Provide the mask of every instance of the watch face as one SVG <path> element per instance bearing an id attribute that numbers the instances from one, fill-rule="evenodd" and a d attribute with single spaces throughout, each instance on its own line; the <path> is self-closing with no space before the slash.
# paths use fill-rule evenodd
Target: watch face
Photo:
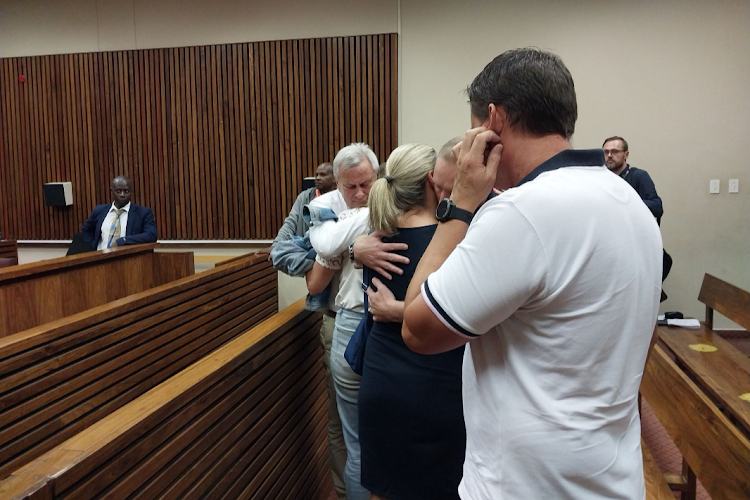
<path id="1" fill-rule="evenodd" d="M 443 198 L 439 203 L 436 209 L 436 218 L 440 221 L 444 221 L 447 217 L 449 212 L 450 204 L 450 200 L 447 198 Z"/>

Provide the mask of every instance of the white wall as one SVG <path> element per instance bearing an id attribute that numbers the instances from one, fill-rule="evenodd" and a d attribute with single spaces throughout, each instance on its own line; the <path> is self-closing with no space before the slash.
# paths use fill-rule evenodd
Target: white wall
<path id="1" fill-rule="evenodd" d="M 469 111 L 462 91 L 487 62 L 506 49 L 530 45 L 552 50 L 563 58 L 575 78 L 579 104 L 579 118 L 574 143 L 579 148 L 600 147 L 604 137 L 617 134 L 629 139 L 631 164 L 649 171 L 666 206 L 661 228 L 665 245 L 676 261 L 664 288 L 670 297 L 661 310 L 678 310 L 702 318 L 703 308 L 696 300 L 703 274 L 707 271 L 750 291 L 750 169 L 747 152 L 750 115 L 750 0 L 668 0 L 617 2 L 591 0 L 512 2 L 505 0 L 477 0 L 465 3 L 444 0 L 326 1 L 280 0 L 276 2 L 229 0 L 202 1 L 196 0 L 100 0 L 38 1 L 0 0 L 0 57 L 73 52 L 175 46 L 293 38 L 400 32 L 401 61 L 399 126 L 401 142 L 423 142 L 436 147 L 468 127 Z M 722 194 L 708 195 L 709 179 L 722 179 Z M 740 178 L 740 194 L 727 194 L 727 180 Z M 716 324 L 721 328 L 734 326 L 720 317 Z"/>
<path id="2" fill-rule="evenodd" d="M 314 1 L 290 0 L 215 0 L 0 0 L 0 57 L 204 45 L 256 41 L 355 35 L 396 32 L 398 20 L 398 0 L 378 1 L 354 0 L 318 0 Z"/>
<path id="3" fill-rule="evenodd" d="M 750 291 L 750 168 L 748 157 L 750 122 L 750 2 L 746 0 L 720 0 L 712 2 L 672 0 L 621 2 L 605 2 L 596 0 L 519 2 L 478 0 L 468 4 L 447 1 L 405 0 L 401 8 L 402 48 L 401 124 L 402 142 L 424 142 L 437 147 L 469 126 L 469 111 L 463 90 L 493 57 L 510 48 L 532 45 L 558 53 L 568 65 L 576 84 L 580 112 L 573 144 L 579 148 L 599 148 L 606 137 L 620 134 L 630 142 L 630 164 L 649 171 L 666 208 L 661 226 L 665 247 L 675 259 L 673 269 L 664 286 L 669 296 L 661 310 L 678 310 L 703 318 L 703 306 L 696 300 L 704 272 L 708 272 Z M 722 179 L 722 193 L 714 196 L 708 193 L 709 179 Z M 730 177 L 740 179 L 740 194 L 726 194 Z M 717 318 L 717 327 L 734 327 L 728 320 Z"/>

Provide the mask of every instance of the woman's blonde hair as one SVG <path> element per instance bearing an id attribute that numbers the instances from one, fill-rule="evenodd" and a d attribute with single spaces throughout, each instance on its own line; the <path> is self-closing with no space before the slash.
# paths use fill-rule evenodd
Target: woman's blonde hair
<path id="1" fill-rule="evenodd" d="M 370 226 L 373 231 L 379 231 L 388 236 L 394 235 L 397 231 L 399 217 L 405 212 L 415 208 L 425 206 L 428 173 L 434 170 L 437 156 L 435 150 L 431 147 L 419 144 L 408 144 L 400 146 L 393 151 L 386 163 L 385 176 L 377 180 L 371 188 L 368 201 Z"/>

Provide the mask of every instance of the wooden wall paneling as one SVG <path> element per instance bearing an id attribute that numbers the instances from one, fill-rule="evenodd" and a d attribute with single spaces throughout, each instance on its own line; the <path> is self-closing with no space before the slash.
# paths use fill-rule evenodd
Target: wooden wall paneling
<path id="1" fill-rule="evenodd" d="M 184 203 L 186 213 L 190 213 L 190 199 L 192 198 L 195 208 L 193 212 L 193 234 L 200 238 L 206 238 L 206 204 L 205 195 L 207 191 L 204 175 L 210 168 L 206 156 L 207 131 L 203 121 L 205 102 L 205 94 L 200 76 L 205 73 L 205 48 L 191 48 L 185 50 L 186 64 L 189 58 L 190 72 L 186 78 L 183 74 L 187 67 L 181 69 L 181 80 L 186 80 L 184 88 L 180 88 L 185 99 L 195 98 L 192 108 L 188 108 L 189 114 L 183 118 L 183 135 L 182 140 L 188 140 L 190 134 L 196 134 L 197 140 L 192 144 L 193 154 L 184 160 L 184 168 L 188 174 L 185 178 L 185 199 Z M 204 169 L 198 169 L 198 165 L 203 165 Z"/>
<path id="2" fill-rule="evenodd" d="M 23 85 L 13 85 L 14 89 L 14 97 L 18 104 L 16 108 L 16 114 L 14 117 L 14 125 L 18 133 L 16 140 L 17 142 L 17 154 L 20 160 L 16 188 L 19 195 L 20 208 L 22 211 L 22 217 L 20 220 L 21 232 L 30 234 L 30 229 L 27 225 L 29 218 L 29 210 L 30 206 L 27 204 L 25 195 L 27 166 L 28 162 L 27 153 L 24 146 L 25 142 L 24 138 L 25 134 L 23 127 L 24 124 L 18 115 L 23 113 Z M 23 75 L 22 59 L 15 60 L 14 69 L 15 75 Z"/>
<path id="3" fill-rule="evenodd" d="M 259 44 L 248 44 L 247 51 L 247 86 L 248 90 L 246 106 L 246 113 L 249 117 L 249 131 L 251 138 L 251 148 L 248 152 L 249 157 L 257 161 L 252 161 L 251 190 L 253 194 L 253 223 L 258 235 L 263 233 L 261 211 L 263 191 L 260 183 L 259 166 L 262 157 L 261 152 L 262 146 L 260 117 L 259 113 L 260 103 L 259 99 L 260 89 L 258 88 L 260 63 Z"/>
<path id="4" fill-rule="evenodd" d="M 293 81 L 293 87 L 290 91 L 293 103 L 292 109 L 293 109 L 292 119 L 294 128 L 291 137 L 293 144 L 293 156 L 294 166 L 292 176 L 292 180 L 295 187 L 292 192 L 292 205 L 296 199 L 296 195 L 302 190 L 302 179 L 307 176 L 314 175 L 314 166 L 309 162 L 305 161 L 304 132 L 304 104 L 303 99 L 304 87 L 300 85 L 300 80 L 304 78 L 300 64 L 301 57 L 302 43 L 298 40 L 293 40 L 292 54 L 291 77 Z M 297 174 L 301 171 L 301 176 Z"/>
<path id="5" fill-rule="evenodd" d="M 284 119 L 283 146 L 284 158 L 280 169 L 282 174 L 281 184 L 282 192 L 282 204 L 284 212 L 288 213 L 294 200 L 291 196 L 296 195 L 298 186 L 296 165 L 293 139 L 294 135 L 293 120 L 296 110 L 294 106 L 293 85 L 293 57 L 291 51 L 293 41 L 283 41 L 281 45 L 282 55 L 282 68 L 283 86 L 281 102 L 283 106 L 282 113 Z M 278 220 L 279 226 L 283 224 L 283 220 Z"/>
<path id="6" fill-rule="evenodd" d="M 3 59 L 0 67 L 3 92 L 0 101 L 0 177 L 5 193 L 0 199 L 0 222 L 7 237 L 36 239 L 64 239 L 77 232 L 94 205 L 110 201 L 109 183 L 116 174 L 131 175 L 135 188 L 134 201 L 153 208 L 160 238 L 195 239 L 273 238 L 298 193 L 302 177 L 312 175 L 318 163 L 332 160 L 339 148 L 351 142 L 367 142 L 383 162 L 397 142 L 397 35 L 383 35 L 260 42 L 168 49 L 157 49 Z M 75 203 L 71 208 L 44 207 L 41 183 L 67 180 L 73 183 Z M 24 83 L 17 81 L 20 74 L 27 76 Z"/>
<path id="7" fill-rule="evenodd" d="M 399 41 L 397 35 L 393 34 L 391 37 L 391 52 L 390 56 L 391 66 L 391 108 L 391 121 L 390 125 L 391 131 L 391 149 L 395 148 L 398 143 L 398 66 L 396 61 L 398 60 L 398 45 Z"/>
<path id="8" fill-rule="evenodd" d="M 6 132 L 6 127 L 4 119 L 7 113 L 6 105 L 6 101 L 3 97 L 6 93 L 6 83 L 3 79 L 8 76 L 6 71 L 0 71 L 0 166 L 6 165 L 5 159 L 7 155 L 6 146 L 7 139 Z M 8 224 L 8 219 L 2 203 L 0 203 L 0 238 L 3 232 L 3 228 L 6 228 Z M 0 168 L 0 193 L 4 193 L 10 190 L 5 187 L 7 184 L 7 177 L 5 172 L 6 168 Z M 5 64 L 5 60 L 0 60 L 0 69 Z"/>
<path id="9" fill-rule="evenodd" d="M 161 177 L 159 187 L 162 191 L 162 203 L 161 210 L 164 218 L 160 223 L 163 233 L 168 235 L 175 234 L 174 222 L 176 215 L 174 203 L 174 184 L 168 168 L 167 123 L 167 103 L 166 98 L 170 88 L 167 76 L 164 71 L 163 49 L 152 50 L 154 77 L 154 95 L 156 104 L 155 108 L 157 124 L 157 144 L 158 166 Z"/>
<path id="10" fill-rule="evenodd" d="M 205 152 L 206 163 L 204 165 L 203 172 L 206 183 L 207 193 L 205 197 L 206 205 L 205 219 L 206 225 L 205 237 L 213 238 L 213 224 L 217 221 L 216 204 L 216 179 L 219 166 L 215 156 L 215 143 L 217 139 L 213 122 L 215 106 L 214 102 L 216 95 L 215 84 L 215 71 L 214 67 L 215 57 L 213 46 L 206 46 L 205 51 L 205 66 L 203 86 L 205 101 L 203 112 L 204 123 L 206 127 L 207 137 Z M 195 169 L 201 169 L 196 164 Z"/>
<path id="11" fill-rule="evenodd" d="M 196 77 L 195 86 L 199 98 L 198 105 L 198 125 L 202 133 L 203 141 L 199 143 L 199 154 L 200 162 L 190 166 L 191 172 L 195 173 L 196 178 L 200 178 L 200 185 L 202 189 L 200 217 L 200 228 L 198 233 L 201 238 L 208 238 L 209 228 L 208 226 L 211 220 L 210 199 L 211 188 L 210 183 L 215 165 L 212 164 L 210 152 L 211 146 L 211 130 L 208 122 L 210 94 L 207 88 L 207 80 L 211 77 L 208 73 L 208 58 L 210 54 L 210 48 L 201 46 L 198 50 L 198 66 L 200 70 L 195 73 Z"/>
<path id="12" fill-rule="evenodd" d="M 235 111 L 238 107 L 235 101 L 235 94 L 233 90 L 233 86 L 237 80 L 235 73 L 236 64 L 232 64 L 232 46 L 220 46 L 222 57 L 221 57 L 222 79 L 222 86 L 224 99 L 221 103 L 221 130 L 222 144 L 221 155 L 226 163 L 225 178 L 224 184 L 227 195 L 223 197 L 223 214 L 228 226 L 228 235 L 232 238 L 238 238 L 237 221 L 234 210 L 229 211 L 229 205 L 241 207 L 241 198 L 237 189 L 238 185 L 235 178 L 239 171 L 237 163 L 239 152 L 235 150 L 233 131 L 239 128 L 239 124 L 235 122 Z"/>
<path id="13" fill-rule="evenodd" d="M 190 234 L 200 239 L 202 233 L 200 225 L 203 198 L 200 195 L 200 186 L 190 165 L 203 164 L 203 158 L 199 159 L 200 151 L 200 146 L 204 141 L 199 123 L 199 108 L 200 98 L 194 77 L 200 70 L 195 61 L 197 48 L 192 47 L 179 49 L 175 63 L 176 83 L 177 87 L 175 91 L 178 122 L 176 134 L 177 159 L 179 167 L 179 173 L 178 178 L 181 184 L 179 199 L 180 208 L 184 215 L 183 228 L 181 238 L 188 238 Z M 186 147 L 180 147 L 180 143 L 185 143 Z"/>
<path id="14" fill-rule="evenodd" d="M 226 153 L 226 146 L 230 136 L 224 132 L 227 123 L 231 123 L 228 113 L 228 105 L 229 99 L 227 85 L 227 80 L 231 78 L 226 66 L 226 46 L 217 46 L 217 53 L 218 59 L 217 63 L 218 73 L 217 84 L 218 82 L 217 111 L 216 115 L 218 122 L 219 148 L 218 152 L 221 168 L 221 195 L 217 194 L 217 199 L 219 206 L 219 213 L 221 217 L 218 227 L 215 228 L 218 234 L 222 227 L 226 227 L 227 233 L 233 236 L 233 219 L 228 216 L 228 200 L 236 201 L 234 190 L 228 182 L 231 174 L 231 168 L 227 168 L 230 164 L 229 157 Z"/>
<path id="15" fill-rule="evenodd" d="M 272 57 L 269 42 L 264 42 L 261 54 L 263 66 L 261 70 L 265 85 L 263 91 L 260 95 L 262 100 L 263 108 L 261 108 L 261 129 L 263 133 L 263 139 L 262 143 L 264 147 L 262 163 L 268 166 L 268 175 L 260 175 L 263 183 L 263 192 L 265 196 L 263 207 L 274 207 L 274 202 L 273 192 L 270 188 L 270 182 L 275 181 L 274 176 L 276 168 L 276 164 L 272 155 L 272 151 L 274 147 L 272 143 L 275 135 L 273 124 L 274 109 L 272 107 L 272 97 L 275 90 L 273 84 L 271 66 L 270 62 Z M 261 234 L 267 235 L 269 231 L 269 225 L 266 217 L 263 217 L 263 229 Z"/>
<path id="16" fill-rule="evenodd" d="M 239 217 L 238 238 L 246 238 L 250 235 L 251 214 L 255 213 L 253 206 L 253 199 L 251 195 L 253 191 L 252 181 L 253 177 L 251 169 L 250 152 L 252 139 L 251 118 L 248 112 L 248 84 L 247 71 L 249 62 L 248 49 L 248 44 L 241 44 L 234 50 L 234 59 L 237 70 L 238 78 L 236 90 L 238 97 L 236 115 L 239 125 L 235 130 L 236 138 L 240 149 L 239 166 L 241 170 L 240 185 L 243 203 Z"/>
<path id="17" fill-rule="evenodd" d="M 7 98 L 7 89 L 8 85 L 7 80 L 9 73 L 5 68 L 8 59 L 0 59 L 0 68 L 3 68 L 0 72 L 0 167 L 5 166 L 7 161 L 6 158 L 9 158 L 8 147 L 8 127 L 6 121 L 8 113 Z M 5 197 L 12 190 L 7 187 L 9 182 L 7 172 L 7 168 L 0 168 L 0 191 Z M 7 231 L 10 219 L 4 205 L 0 202 L 0 235 Z"/>
<path id="18" fill-rule="evenodd" d="M 7 94 L 11 100 L 10 111 L 9 115 L 10 119 L 10 128 L 13 132 L 11 143 L 11 153 L 15 159 L 15 168 L 8 169 L 13 175 L 12 189 L 9 187 L 15 202 L 16 209 L 19 213 L 14 219 L 14 228 L 15 233 L 9 233 L 5 236 L 12 234 L 28 234 L 25 227 L 22 224 L 26 217 L 22 194 L 22 187 L 23 169 L 20 133 L 20 127 L 18 117 L 18 91 L 19 83 L 17 80 L 19 73 L 17 66 L 18 60 L 10 60 L 8 67 L 10 74 L 10 84 L 7 88 Z"/>
<path id="19" fill-rule="evenodd" d="M 280 193 L 282 186 L 280 185 L 283 156 L 283 140 L 281 136 L 282 122 L 283 118 L 280 112 L 283 97 L 281 93 L 280 61 L 280 45 L 274 41 L 268 44 L 270 56 L 268 60 L 271 83 L 270 110 L 272 143 L 270 168 L 273 174 L 270 185 L 271 199 L 271 206 L 281 208 L 282 204 Z M 278 215 L 276 210 L 270 213 L 270 228 L 278 227 Z"/>
<path id="20" fill-rule="evenodd" d="M 320 146 L 320 137 L 321 131 L 318 116 L 318 108 L 320 104 L 320 86 L 318 76 L 319 72 L 318 67 L 318 59 L 315 47 L 316 40 L 308 40 L 306 53 L 308 60 L 308 70 L 310 90 L 310 123 L 312 127 L 311 135 L 312 139 L 310 142 L 310 157 L 316 160 L 324 157 L 323 153 Z M 332 157 L 329 161 L 333 161 Z"/>
<path id="21" fill-rule="evenodd" d="M 55 136 L 52 123 L 54 115 L 52 111 L 53 103 L 51 96 L 52 77 L 50 71 L 50 56 L 44 56 L 41 61 L 42 75 L 42 120 L 41 124 L 43 135 L 43 143 L 45 151 L 45 167 L 44 171 L 46 181 L 52 181 L 55 179 Z M 63 227 L 62 214 L 49 207 L 45 207 L 45 214 L 47 219 L 52 224 L 44 224 L 45 229 L 42 233 L 42 238 L 54 239 L 57 229 Z"/>

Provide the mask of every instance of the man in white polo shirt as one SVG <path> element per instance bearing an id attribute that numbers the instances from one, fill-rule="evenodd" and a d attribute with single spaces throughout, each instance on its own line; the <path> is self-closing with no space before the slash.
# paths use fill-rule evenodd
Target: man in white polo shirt
<path id="1" fill-rule="evenodd" d="M 475 79 L 468 89 L 473 127 L 457 147 L 458 169 L 451 198 L 438 206 L 439 227 L 416 272 L 407 294 L 403 338 L 412 350 L 423 353 L 443 352 L 468 342 L 463 370 L 463 394 L 467 441 L 464 476 L 458 491 L 462 499 L 641 499 L 645 498 L 637 394 L 658 310 L 661 275 L 661 240 L 655 220 L 632 188 L 607 170 L 601 150 L 572 150 L 570 143 L 578 113 L 572 76 L 558 57 L 535 49 L 517 49 L 499 55 Z M 485 204 L 472 219 L 472 214 L 494 186 L 505 191 Z"/>

